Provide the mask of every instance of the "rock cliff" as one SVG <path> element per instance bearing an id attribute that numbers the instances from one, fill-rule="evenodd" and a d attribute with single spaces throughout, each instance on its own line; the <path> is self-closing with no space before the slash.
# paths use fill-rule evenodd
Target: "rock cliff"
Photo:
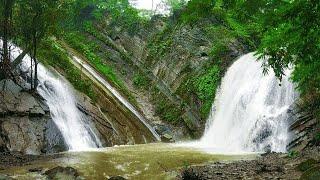
<path id="1" fill-rule="evenodd" d="M 66 149 L 62 135 L 50 117 L 49 107 L 44 102 L 44 101 L 39 95 L 30 93 L 26 91 L 11 80 L 2 80 L 0 83 L 0 151 L 16 151 L 28 154 L 35 154 L 59 152 Z"/>

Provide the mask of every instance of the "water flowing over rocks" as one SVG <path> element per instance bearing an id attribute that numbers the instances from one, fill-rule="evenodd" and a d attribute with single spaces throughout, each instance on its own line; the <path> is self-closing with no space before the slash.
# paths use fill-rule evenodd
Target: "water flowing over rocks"
<path id="1" fill-rule="evenodd" d="M 48 106 L 45 104 L 43 99 L 38 94 L 31 94 L 27 92 L 11 80 L 2 80 L 0 83 L 0 123 L 0 149 L 3 151 L 16 151 L 28 154 L 37 154 L 53 152 L 58 152 L 66 149 L 63 139 L 59 131 L 51 119 Z"/>

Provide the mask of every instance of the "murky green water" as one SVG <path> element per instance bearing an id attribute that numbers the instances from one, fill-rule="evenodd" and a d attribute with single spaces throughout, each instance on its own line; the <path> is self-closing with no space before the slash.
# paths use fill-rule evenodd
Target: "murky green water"
<path id="1" fill-rule="evenodd" d="M 38 161 L 26 166 L 7 169 L 1 172 L 15 177 L 19 179 L 42 179 L 43 177 L 38 173 L 30 173 L 27 171 L 31 168 L 41 167 L 47 169 L 59 166 L 70 166 L 75 168 L 87 179 L 106 179 L 109 177 L 119 175 L 129 179 L 174 179 L 176 176 L 179 170 L 187 166 L 196 165 L 219 161 L 233 161 L 247 159 L 254 159 L 256 155 L 220 155 L 208 154 L 195 149 L 190 148 L 176 147 L 172 145 L 159 143 L 160 144 L 152 144 L 129 146 L 124 146 L 100 149 L 96 151 L 86 152 L 67 152 L 60 158 L 45 162 Z"/>

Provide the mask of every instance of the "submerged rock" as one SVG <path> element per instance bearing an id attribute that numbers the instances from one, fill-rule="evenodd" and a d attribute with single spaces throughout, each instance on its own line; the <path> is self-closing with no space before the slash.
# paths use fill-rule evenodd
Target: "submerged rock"
<path id="1" fill-rule="evenodd" d="M 66 179 L 71 180 L 80 179 L 80 178 L 79 174 L 77 170 L 71 167 L 64 167 L 58 166 L 54 168 L 49 170 L 44 173 L 47 177 L 49 180 L 62 179 Z"/>

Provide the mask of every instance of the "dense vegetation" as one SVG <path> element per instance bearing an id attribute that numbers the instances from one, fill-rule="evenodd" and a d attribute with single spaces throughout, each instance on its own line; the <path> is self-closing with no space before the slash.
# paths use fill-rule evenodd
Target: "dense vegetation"
<path id="1" fill-rule="evenodd" d="M 38 63 L 36 59 L 38 47 L 42 40 L 44 39 L 54 32 L 60 17 L 62 16 L 66 1 L 56 1 L 46 0 L 42 1 L 34 0 L 27 1 L 19 0 L 0 0 L 0 21 L 1 23 L 0 36 L 2 40 L 0 66 L 0 79 L 5 78 L 15 78 L 14 70 L 21 62 L 23 58 L 27 53 L 30 54 L 31 60 L 31 88 L 35 90 L 38 82 L 37 77 L 37 65 Z M 11 59 L 10 51 L 13 49 L 10 47 L 12 42 L 16 43 L 25 50 L 16 59 L 12 60 Z"/>
<path id="2" fill-rule="evenodd" d="M 48 38 L 40 44 L 39 51 L 37 57 L 40 61 L 46 65 L 49 65 L 53 67 L 63 73 L 63 74 L 69 81 L 73 86 L 73 87 L 81 92 L 85 93 L 87 95 L 93 100 L 95 101 L 97 98 L 95 93 L 93 89 L 93 85 L 92 82 L 82 75 L 82 72 L 74 66 L 71 62 L 68 52 L 67 53 L 56 40 Z"/>

